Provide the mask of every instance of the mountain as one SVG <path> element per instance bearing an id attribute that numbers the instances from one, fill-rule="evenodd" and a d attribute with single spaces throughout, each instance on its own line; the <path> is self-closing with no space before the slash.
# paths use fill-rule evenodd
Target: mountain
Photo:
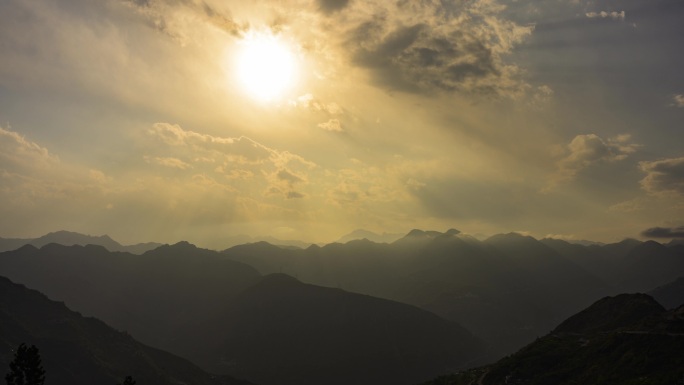
<path id="1" fill-rule="evenodd" d="M 601 299 L 588 308 L 565 321 L 549 334 L 537 340 L 514 354 L 488 366 L 443 377 L 424 383 L 424 385 L 457 385 L 475 383 L 486 385 L 521 384 L 589 384 L 679 384 L 684 376 L 684 306 L 668 312 L 652 298 L 644 294 L 625 294 Z"/>
<path id="2" fill-rule="evenodd" d="M 64 246 L 56 244 L 48 244 L 39 249 L 29 245 L 13 251 L 0 253 L 0 271 L 12 280 L 34 288 L 57 300 L 64 301 L 69 307 L 89 316 L 94 316 L 121 330 L 125 330 L 144 343 L 178 354 L 184 355 L 204 331 L 187 329 L 187 325 L 200 319 L 211 318 L 218 306 L 228 302 L 242 290 L 259 280 L 260 274 L 252 267 L 226 259 L 217 252 L 197 248 L 185 241 L 174 245 L 165 245 L 140 255 L 118 252 L 111 252 L 101 246 Z"/>
<path id="3" fill-rule="evenodd" d="M 335 242 L 338 243 L 346 243 L 350 241 L 357 240 L 366 239 L 373 242 L 378 243 L 391 243 L 395 241 L 403 236 L 403 234 L 397 233 L 390 233 L 384 232 L 381 234 L 376 233 L 363 229 L 357 229 L 343 236 Z"/>
<path id="4" fill-rule="evenodd" d="M 251 236 L 243 234 L 239 234 L 237 235 L 227 235 L 214 242 L 212 248 L 219 249 L 224 249 L 243 244 L 265 242 L 282 247 L 304 248 L 309 247 L 312 243 L 299 240 L 285 240 L 269 236 Z"/>
<path id="5" fill-rule="evenodd" d="M 224 254 L 196 247 L 186 241 L 172 245 L 165 245 L 140 255 L 108 251 L 102 246 L 66 246 L 50 244 L 38 249 L 30 245 L 0 254 L 0 271 L 18 281 L 35 287 L 82 313 L 100 318 L 120 330 L 126 330 L 138 340 L 189 359 L 204 369 L 215 373 L 228 374 L 265 384 L 371 384 L 408 384 L 459 368 L 485 356 L 483 343 L 455 323 L 413 306 L 330 288 L 304 284 L 293 278 L 280 274 L 262 278 L 254 268 L 227 258 Z M 292 253 L 303 251 L 284 249 L 265 243 L 243 246 L 264 253 Z M 364 241 L 353 241 L 348 246 L 365 249 L 372 245 Z M 319 249 L 329 252 L 342 249 L 336 243 Z"/>
<path id="6" fill-rule="evenodd" d="M 665 285 L 657 287 L 649 292 L 648 293 L 667 309 L 672 309 L 684 305 L 684 277 L 679 277 L 678 279 Z"/>
<path id="7" fill-rule="evenodd" d="M 214 366 L 217 372 L 228 373 L 267 385 L 308 385 L 321 384 L 334 385 L 409 384 L 463 367 L 473 360 L 485 357 L 484 345 L 461 327 L 428 312 L 409 305 L 348 292 L 342 290 L 305 284 L 285 274 L 271 274 L 246 290 L 226 310 L 219 328 L 212 332 L 212 340 L 205 343 L 213 348 L 212 357 L 222 357 Z M 222 342 L 212 345 L 213 340 Z"/>
<path id="8" fill-rule="evenodd" d="M 510 353 L 549 330 L 561 320 L 606 294 L 606 284 L 534 239 L 515 235 L 493 238 L 488 242 L 483 242 L 453 229 L 442 232 L 415 229 L 391 244 L 373 242 L 366 239 L 311 247 L 301 250 L 286 250 L 262 243 L 238 246 L 222 251 L 227 258 L 254 266 L 263 274 L 286 273 L 308 283 L 342 289 L 415 305 L 458 323 L 482 338 L 501 354 Z M 516 242 L 519 236 L 522 242 Z"/>
<path id="9" fill-rule="evenodd" d="M 638 294 L 623 294 L 612 297 L 606 297 L 593 304 L 588 308 L 571 317 L 562 323 L 555 329 L 553 333 L 585 334 L 596 333 L 605 333 L 613 331 L 632 328 L 649 317 L 660 317 L 666 310 L 649 295 L 637 293 Z"/>
<path id="10" fill-rule="evenodd" d="M 116 251 L 129 252 L 135 254 L 141 254 L 147 251 L 156 248 L 162 244 L 152 242 L 142 243 L 132 245 L 124 246 L 114 240 L 107 235 L 97 236 L 93 236 L 67 231 L 56 231 L 37 238 L 24 239 L 10 238 L 0 238 L 0 252 L 14 250 L 26 245 L 32 245 L 39 248 L 51 243 L 61 244 L 66 246 L 79 245 L 84 246 L 89 244 L 102 246 L 111 251 Z"/>
<path id="11" fill-rule="evenodd" d="M 672 247 L 668 247 L 654 241 L 648 241 L 638 245 L 629 252 L 625 257 L 624 265 L 620 266 L 619 272 L 621 280 L 621 286 L 636 291 L 647 291 L 663 284 L 674 280 L 683 275 L 684 269 L 684 250 Z"/>
<path id="12" fill-rule="evenodd" d="M 95 318 L 87 318 L 69 309 L 62 303 L 52 301 L 39 292 L 14 283 L 5 277 L 0 277 L 0 351 L 0 367 L 7 368 L 13 357 L 12 350 L 21 344 L 36 345 L 39 349 L 46 374 L 46 383 L 52 385 L 89 384 L 114 384 L 122 382 L 125 376 L 130 375 L 140 384 L 174 385 L 191 383 L 198 385 L 241 385 L 249 382 L 235 380 L 227 376 L 217 376 L 208 374 L 184 359 L 139 343 L 129 335 L 115 330 Z"/>

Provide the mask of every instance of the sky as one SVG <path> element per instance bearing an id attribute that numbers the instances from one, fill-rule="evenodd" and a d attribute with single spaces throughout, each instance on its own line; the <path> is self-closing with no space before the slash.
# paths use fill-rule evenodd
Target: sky
<path id="1" fill-rule="evenodd" d="M 188 0 L 3 0 L 0 9 L 0 237 L 36 237 L 58 229 L 110 236 L 123 243 L 190 241 L 206 247 L 220 247 L 227 236 L 241 234 L 328 243 L 359 227 L 376 232 L 402 233 L 417 228 L 443 231 L 451 227 L 478 236 L 515 231 L 534 236 L 614 242 L 630 236 L 667 241 L 684 233 L 684 0 L 425 0 L 421 1 L 299 0 L 262 1 Z"/>

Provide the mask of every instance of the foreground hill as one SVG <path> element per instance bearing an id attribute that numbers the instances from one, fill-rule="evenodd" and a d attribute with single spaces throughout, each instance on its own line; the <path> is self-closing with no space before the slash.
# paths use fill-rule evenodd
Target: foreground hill
<path id="1" fill-rule="evenodd" d="M 124 376 L 131 375 L 141 384 L 174 385 L 186 384 L 205 385 L 236 385 L 248 383 L 225 376 L 216 376 L 208 374 L 184 359 L 139 343 L 127 334 L 116 331 L 95 318 L 86 318 L 70 310 L 62 303 L 52 301 L 39 292 L 14 283 L 0 276 L 0 367 L 4 373 L 13 357 L 13 350 L 22 343 L 39 347 L 46 374 L 46 385 L 96 384 L 114 384 L 122 382 Z"/>
<path id="2" fill-rule="evenodd" d="M 54 243 L 66 246 L 79 245 L 84 246 L 90 244 L 104 247 L 110 251 L 115 251 L 128 252 L 134 254 L 141 254 L 162 245 L 158 243 L 150 242 L 124 246 L 114 240 L 107 235 L 95 236 L 86 235 L 74 232 L 64 231 L 56 231 L 37 238 L 28 238 L 24 239 L 18 238 L 0 238 L 0 252 L 14 250 L 26 245 L 31 245 L 39 248 L 51 243 Z"/>
<path id="3" fill-rule="evenodd" d="M 659 385 L 680 384 L 684 376 L 684 306 L 668 312 L 651 297 L 644 294 L 624 294 L 618 296 L 605 298 L 565 321 L 552 332 L 510 356 L 490 366 L 436 379 L 423 385 L 443 385 L 480 384 L 488 385 L 511 384 L 586 384 L 648 384 Z"/>

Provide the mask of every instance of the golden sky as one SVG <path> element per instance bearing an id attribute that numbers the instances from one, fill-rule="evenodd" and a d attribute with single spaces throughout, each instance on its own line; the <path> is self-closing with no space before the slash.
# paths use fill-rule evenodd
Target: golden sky
<path id="1" fill-rule="evenodd" d="M 327 243 L 357 228 L 400 233 L 415 228 L 442 230 L 453 227 L 474 235 L 518 231 L 541 237 L 611 241 L 638 236 L 645 228 L 684 226 L 684 41 L 684 4 L 675 0 L 429 1 L 302 0 L 298 1 L 140 0 L 4 0 L 0 10 L 0 237 L 33 237 L 61 229 L 110 236 L 124 243 L 189 240 L 205 247 L 223 247 L 222 238 L 240 233 Z"/>

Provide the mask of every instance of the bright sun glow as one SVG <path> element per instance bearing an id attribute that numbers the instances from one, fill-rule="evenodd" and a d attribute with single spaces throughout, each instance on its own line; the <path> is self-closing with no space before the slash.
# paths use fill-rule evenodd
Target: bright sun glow
<path id="1" fill-rule="evenodd" d="M 280 97 L 294 84 L 297 72 L 296 58 L 290 46 L 279 37 L 268 33 L 248 35 L 241 43 L 240 51 L 237 56 L 237 68 L 236 75 L 243 88 L 253 97 L 261 101 L 269 101 Z"/>

